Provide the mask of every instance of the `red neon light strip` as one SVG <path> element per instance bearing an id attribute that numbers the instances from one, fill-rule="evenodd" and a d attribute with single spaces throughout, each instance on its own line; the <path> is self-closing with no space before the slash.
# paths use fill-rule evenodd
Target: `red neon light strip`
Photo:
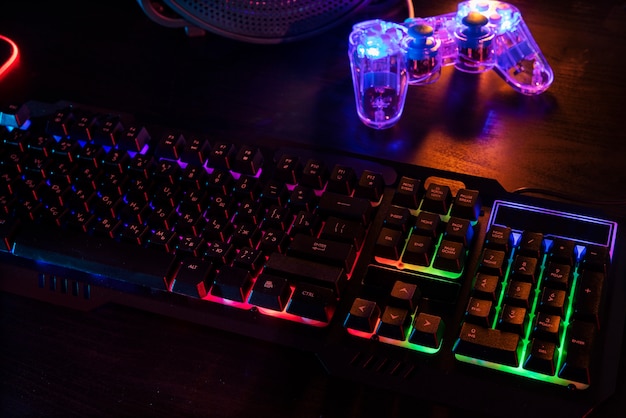
<path id="1" fill-rule="evenodd" d="M 10 58 L 0 67 L 0 79 L 10 69 L 17 60 L 19 55 L 19 51 L 17 45 L 10 39 L 0 34 L 0 39 L 8 42 L 11 46 L 11 50 L 12 50 Z"/>

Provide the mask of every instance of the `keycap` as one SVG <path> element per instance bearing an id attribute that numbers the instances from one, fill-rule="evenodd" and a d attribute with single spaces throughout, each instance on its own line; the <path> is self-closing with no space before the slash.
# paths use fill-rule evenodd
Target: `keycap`
<path id="1" fill-rule="evenodd" d="M 528 231 L 524 231 L 519 242 L 518 248 L 519 254 L 529 257 L 537 259 L 543 254 L 544 247 L 543 246 L 543 234 Z"/>
<path id="2" fill-rule="evenodd" d="M 578 285 L 574 301 L 574 317 L 581 320 L 585 320 L 594 323 L 599 330 L 600 328 L 600 320 L 601 312 L 600 312 L 602 297 L 602 290 L 606 276 L 602 273 L 584 270 L 579 278 L 580 281 Z"/>
<path id="3" fill-rule="evenodd" d="M 324 322 L 328 322 L 336 305 L 336 295 L 331 289 L 314 285 L 313 284 L 301 282 L 296 285 L 295 289 L 286 309 L 287 312 L 298 316 Z"/>
<path id="4" fill-rule="evenodd" d="M 573 321 L 568 328 L 565 341 L 565 359 L 559 373 L 559 377 L 586 384 L 591 383 L 590 374 L 592 347 L 596 331 L 594 324 L 582 321 Z"/>
<path id="5" fill-rule="evenodd" d="M 252 283 L 252 277 L 247 269 L 233 266 L 222 266 L 214 279 L 211 289 L 211 294 L 215 296 L 239 302 L 244 302 Z"/>
<path id="6" fill-rule="evenodd" d="M 394 205 L 406 207 L 410 209 L 417 209 L 420 203 L 419 194 L 421 186 L 421 181 L 410 177 L 402 176 L 398 182 L 392 201 Z"/>
<path id="7" fill-rule="evenodd" d="M 465 247 L 462 243 L 444 240 L 441 243 L 436 255 L 433 265 L 435 268 L 452 272 L 459 273 L 463 270 L 465 262 Z"/>
<path id="8" fill-rule="evenodd" d="M 493 313 L 492 310 L 492 302 L 488 300 L 482 300 L 475 297 L 470 297 L 469 301 L 466 308 L 465 316 L 465 320 L 468 322 L 479 325 L 484 327 L 488 327 L 491 325 Z"/>
<path id="9" fill-rule="evenodd" d="M 393 286 L 389 295 L 388 304 L 400 308 L 404 309 L 410 312 L 414 312 L 418 305 L 418 302 L 422 294 L 416 284 L 399 281 L 395 281 Z"/>
<path id="10" fill-rule="evenodd" d="M 380 308 L 376 302 L 361 298 L 355 298 L 352 304 L 349 312 L 344 323 L 344 327 L 353 329 L 369 333 L 373 332 L 381 313 Z"/>
<path id="11" fill-rule="evenodd" d="M 527 310 L 526 308 L 505 304 L 502 308 L 500 317 L 498 318 L 497 328 L 504 331 L 515 333 L 521 336 L 525 335 L 527 322 L 528 322 Z"/>
<path id="12" fill-rule="evenodd" d="M 367 199 L 342 195 L 335 193 L 328 192 L 321 195 L 318 205 L 318 211 L 321 215 L 326 217 L 333 216 L 348 220 L 357 221 L 364 225 L 368 225 L 370 222 L 372 208 L 370 203 Z"/>
<path id="13" fill-rule="evenodd" d="M 367 199 L 373 202 L 379 201 L 382 195 L 385 184 L 382 174 L 367 170 L 365 170 L 360 177 L 354 192 L 355 197 L 359 197 Z"/>
<path id="14" fill-rule="evenodd" d="M 287 279 L 263 273 L 257 278 L 251 291 L 248 302 L 254 305 L 263 307 L 278 311 L 283 311 L 287 303 L 291 293 L 291 289 L 287 280 Z"/>
<path id="15" fill-rule="evenodd" d="M 439 228 L 441 221 L 439 215 L 427 212 L 420 212 L 417 217 L 415 224 L 415 233 L 421 235 L 427 236 L 436 239 L 439 233 Z"/>
<path id="16" fill-rule="evenodd" d="M 474 231 L 471 225 L 469 220 L 455 217 L 450 217 L 449 221 L 447 222 L 444 234 L 446 240 L 461 242 L 464 246 L 468 247 L 471 243 L 474 235 Z"/>
<path id="17" fill-rule="evenodd" d="M 420 345 L 433 348 L 439 348 L 442 342 L 443 335 L 445 331 L 445 324 L 441 317 L 421 312 L 415 316 L 413 324 L 413 329 L 409 338 L 409 342 Z"/>
<path id="18" fill-rule="evenodd" d="M 432 262 L 435 246 L 431 237 L 414 234 L 410 236 L 402 256 L 402 260 L 404 263 L 413 264 L 421 266 L 429 266 Z"/>
<path id="19" fill-rule="evenodd" d="M 472 221 L 476 221 L 480 215 L 481 203 L 480 195 L 478 190 L 463 189 L 459 189 L 453 201 L 451 211 L 451 216 L 454 216 Z"/>
<path id="20" fill-rule="evenodd" d="M 165 290 L 165 279 L 170 276 L 174 263 L 174 255 L 141 247 L 123 242 L 117 242 L 108 238 L 90 236 L 78 231 L 28 223 L 22 226 L 19 233 L 15 236 L 14 251 L 15 255 L 66 268 L 135 285 L 147 286 L 157 289 Z"/>
<path id="21" fill-rule="evenodd" d="M 549 375 L 553 375 L 555 374 L 557 350 L 556 344 L 543 341 L 539 339 L 533 339 L 531 343 L 529 352 L 524 362 L 523 367 L 529 370 L 535 371 Z"/>
<path id="22" fill-rule="evenodd" d="M 183 294 L 189 296 L 202 298 L 208 294 L 211 285 L 210 276 L 214 270 L 213 263 L 193 257 L 190 257 L 183 260 L 176 274 L 171 288 L 172 292 Z"/>
<path id="23" fill-rule="evenodd" d="M 495 301 L 500 292 L 501 285 L 499 276 L 492 275 L 479 272 L 476 276 L 472 290 L 473 290 L 473 294 L 481 299 Z"/>
<path id="24" fill-rule="evenodd" d="M 355 248 L 360 248 L 365 236 L 365 228 L 360 223 L 352 221 L 348 221 L 332 216 L 325 221 L 319 237 L 336 241 L 349 243 L 353 244 Z"/>
<path id="25" fill-rule="evenodd" d="M 497 225 L 493 225 L 489 229 L 485 238 L 484 247 L 496 250 L 502 251 L 506 254 L 508 254 L 513 244 L 513 237 L 511 233 L 511 228 Z"/>
<path id="26" fill-rule="evenodd" d="M 410 324 L 410 319 L 409 312 L 405 309 L 390 306 L 386 306 L 381 316 L 381 319 L 378 325 L 376 332 L 379 336 L 390 338 L 397 340 L 404 340 Z"/>
<path id="27" fill-rule="evenodd" d="M 354 247 L 350 244 L 333 241 L 321 238 L 317 238 L 307 235 L 301 234 L 297 234 L 291 242 L 287 251 L 288 255 L 315 261 L 326 264 L 342 267 L 350 272 L 356 259 L 356 252 Z"/>
<path id="28" fill-rule="evenodd" d="M 452 200 L 451 192 L 449 186 L 432 183 L 426 188 L 421 207 L 421 209 L 430 212 L 440 214 L 447 214 Z"/>
<path id="29" fill-rule="evenodd" d="M 517 367 L 519 363 L 517 348 L 521 338 L 516 334 L 489 328 L 482 327 L 471 323 L 464 323 L 461 328 L 459 337 L 454 348 L 456 354 Z"/>
<path id="30" fill-rule="evenodd" d="M 357 180 L 355 170 L 349 166 L 341 165 L 335 165 L 329 176 L 326 190 L 332 192 L 348 195 L 352 194 Z"/>
<path id="31" fill-rule="evenodd" d="M 302 172 L 302 168 L 298 157 L 293 156 L 289 155 L 282 155 L 277 163 L 274 174 L 274 178 L 279 181 L 284 183 L 295 184 L 297 183 L 299 179 Z"/>
<path id="32" fill-rule="evenodd" d="M 296 282 L 303 281 L 328 288 L 339 294 L 346 280 L 346 274 L 344 269 L 340 267 L 331 266 L 289 256 L 278 253 L 272 253 L 266 262 L 264 271 Z"/>
<path id="33" fill-rule="evenodd" d="M 404 237 L 401 231 L 388 228 L 382 228 L 378 236 L 374 249 L 374 254 L 380 257 L 395 260 L 399 260 L 404 242 Z"/>

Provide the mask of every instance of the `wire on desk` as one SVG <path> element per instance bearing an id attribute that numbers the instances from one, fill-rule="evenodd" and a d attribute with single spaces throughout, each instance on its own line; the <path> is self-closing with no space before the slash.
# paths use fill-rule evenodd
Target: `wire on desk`
<path id="1" fill-rule="evenodd" d="M 517 194 L 536 194 L 559 198 L 560 199 L 575 202 L 586 204 L 608 206 L 619 206 L 626 205 L 626 199 L 622 200 L 594 200 L 575 197 L 568 194 L 546 189 L 527 187 L 522 187 L 512 191 L 512 193 Z"/>
<path id="2" fill-rule="evenodd" d="M 414 18 L 415 17 L 414 6 L 412 0 L 407 0 L 408 17 L 410 18 Z"/>

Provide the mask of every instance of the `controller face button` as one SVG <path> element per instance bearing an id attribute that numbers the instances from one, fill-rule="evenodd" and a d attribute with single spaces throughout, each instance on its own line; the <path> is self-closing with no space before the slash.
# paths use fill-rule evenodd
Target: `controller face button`
<path id="1" fill-rule="evenodd" d="M 480 34 L 480 28 L 484 26 L 489 22 L 486 16 L 480 13 L 472 10 L 469 14 L 462 19 L 462 23 L 467 26 L 473 31 L 478 31 Z"/>

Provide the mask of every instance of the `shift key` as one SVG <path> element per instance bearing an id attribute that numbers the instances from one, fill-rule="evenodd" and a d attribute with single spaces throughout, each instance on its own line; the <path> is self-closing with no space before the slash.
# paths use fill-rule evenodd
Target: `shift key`
<path id="1" fill-rule="evenodd" d="M 122 242 L 117 242 L 109 238 L 103 237 L 91 236 L 83 232 L 63 229 L 53 226 L 27 224 L 20 229 L 14 240 L 13 253 L 17 256 L 67 269 L 74 270 L 123 282 L 165 290 L 165 280 L 172 268 L 174 260 L 174 255 L 167 253 L 143 248 L 133 244 Z"/>

